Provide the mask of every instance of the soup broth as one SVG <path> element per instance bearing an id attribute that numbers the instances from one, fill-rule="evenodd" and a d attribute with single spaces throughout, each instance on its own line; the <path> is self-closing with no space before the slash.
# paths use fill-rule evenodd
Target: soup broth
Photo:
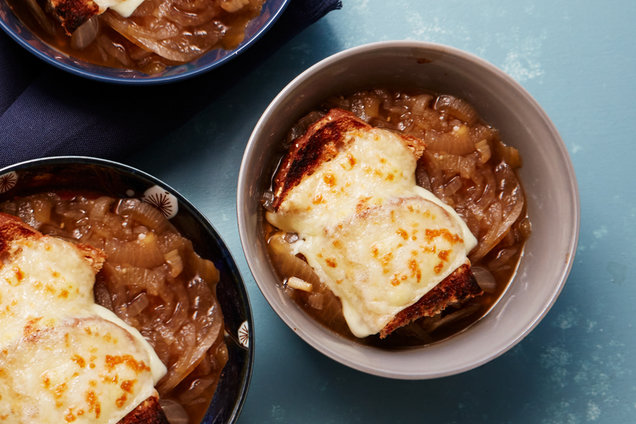
<path id="1" fill-rule="evenodd" d="M 260 14 L 264 0 L 146 0 L 126 19 L 112 9 L 91 18 L 69 36 L 54 18 L 47 13 L 35 0 L 6 0 L 11 8 L 27 27 L 46 43 L 75 58 L 99 65 L 116 68 L 134 69 L 149 74 L 161 72 L 167 67 L 190 62 L 212 49 L 233 49 L 243 41 L 247 24 Z M 226 4 L 238 3 L 241 7 L 234 10 Z"/>

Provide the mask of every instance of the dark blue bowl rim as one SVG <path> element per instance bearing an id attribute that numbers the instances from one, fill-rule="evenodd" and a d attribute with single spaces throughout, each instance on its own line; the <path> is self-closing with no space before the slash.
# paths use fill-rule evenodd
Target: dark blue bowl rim
<path id="1" fill-rule="evenodd" d="M 249 388 L 252 375 L 254 360 L 255 342 L 253 316 L 248 293 L 243 279 L 229 250 L 223 240 L 209 220 L 182 195 L 176 190 L 161 180 L 145 172 L 131 166 L 107 159 L 84 156 L 57 156 L 33 159 L 13 164 L 0 169 L 0 176 L 7 172 L 23 170 L 45 165 L 83 164 L 101 166 L 114 169 L 145 179 L 166 189 L 178 199 L 180 205 L 185 207 L 215 240 L 218 246 L 223 252 L 228 268 L 232 274 L 231 279 L 237 283 L 237 291 L 240 297 L 240 301 L 245 307 L 245 319 L 248 324 L 249 331 L 248 338 L 247 360 L 241 376 L 242 380 L 236 402 L 226 424 L 232 424 L 236 422 L 242 410 Z M 206 423 L 207 412 L 202 424 Z"/>
<path id="2" fill-rule="evenodd" d="M 21 46 L 34 55 L 45 62 L 69 73 L 91 80 L 116 84 L 129 85 L 151 85 L 164 84 L 188 79 L 214 69 L 231 60 L 249 48 L 265 34 L 274 24 L 279 19 L 291 0 L 280 0 L 281 4 L 263 26 L 256 31 L 251 37 L 245 40 L 229 53 L 215 61 L 197 68 L 178 74 L 157 77 L 139 78 L 126 78 L 102 75 L 98 73 L 89 71 L 60 62 L 34 47 L 23 38 L 17 34 L 5 23 L 3 19 L 0 19 L 0 28 Z"/>

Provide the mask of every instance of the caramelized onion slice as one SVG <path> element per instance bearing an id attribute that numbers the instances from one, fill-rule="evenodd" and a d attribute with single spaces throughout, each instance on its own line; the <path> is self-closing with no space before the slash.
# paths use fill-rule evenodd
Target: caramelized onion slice
<path id="1" fill-rule="evenodd" d="M 294 255 L 292 245 L 284 240 L 285 232 L 278 232 L 271 236 L 268 242 L 268 246 L 271 254 L 270 256 L 274 262 L 274 265 L 284 280 L 291 277 L 296 277 L 310 284 L 314 287 L 318 287 L 320 281 L 313 269 L 308 263 Z"/>
<path id="2" fill-rule="evenodd" d="M 468 129 L 464 126 L 459 126 L 455 131 L 444 133 L 439 133 L 432 131 L 427 132 L 425 140 L 427 149 L 432 152 L 441 152 L 456 155 L 465 155 L 474 151 L 475 149 L 475 145 L 468 132 Z"/>
<path id="3" fill-rule="evenodd" d="M 187 354 L 180 356 L 176 362 L 170 368 L 167 375 L 158 383 L 157 390 L 161 393 L 166 393 L 175 387 L 188 376 L 189 373 L 203 360 L 204 356 L 213 344 L 221 334 L 221 329 L 223 328 L 220 308 L 216 302 L 208 309 L 203 323 L 199 322 L 200 328 L 195 328 L 191 325 L 184 325 L 181 329 L 181 337 L 185 338 L 188 342 L 189 347 L 194 347 Z M 189 346 L 192 342 L 193 346 Z"/>
<path id="4" fill-rule="evenodd" d="M 122 216 L 129 215 L 142 225 L 154 230 L 158 233 L 161 233 L 167 229 L 170 224 L 161 212 L 153 206 L 138 199 L 123 199 L 118 204 L 116 208 L 115 213 Z"/>
<path id="5" fill-rule="evenodd" d="M 96 39 L 98 32 L 99 28 L 99 24 L 98 17 L 94 16 L 87 21 L 79 27 L 74 31 L 71 37 L 71 46 L 75 49 L 82 50 L 89 46 Z"/>
<path id="6" fill-rule="evenodd" d="M 159 248 L 156 238 L 153 233 L 146 233 L 145 237 L 132 241 L 122 241 L 115 239 L 106 240 L 104 244 L 104 250 L 109 259 L 109 262 L 115 265 L 127 265 L 146 268 L 154 268 L 164 263 L 164 256 Z"/>
<path id="7" fill-rule="evenodd" d="M 187 413 L 183 407 L 177 402 L 173 400 L 169 399 L 160 398 L 159 403 L 167 419 L 170 424 L 189 424 L 189 418 Z"/>
<path id="8" fill-rule="evenodd" d="M 497 181 L 498 188 L 497 192 L 498 198 L 498 203 L 491 204 L 488 210 L 488 215 L 493 216 L 498 216 L 501 218 L 496 223 L 492 223 L 486 236 L 481 239 L 477 248 L 470 255 L 470 261 L 475 262 L 482 258 L 496 246 L 504 237 L 520 216 L 524 208 L 525 200 L 521 186 L 513 171 L 505 162 L 502 162 L 495 167 L 495 174 Z M 497 213 L 493 212 L 496 207 Z"/>
<path id="9" fill-rule="evenodd" d="M 142 26 L 113 14 L 105 14 L 104 18 L 113 29 L 135 44 L 145 48 L 169 60 L 181 62 L 187 62 L 195 59 L 217 44 L 228 29 L 219 21 L 214 19 L 201 25 L 190 28 L 181 29 L 171 20 L 167 18 L 156 19 L 150 27 Z"/>
<path id="10" fill-rule="evenodd" d="M 476 280 L 481 289 L 485 292 L 490 293 L 494 293 L 496 290 L 496 282 L 495 278 L 492 273 L 485 268 L 480 266 L 473 266 L 471 269 Z"/>
<path id="11" fill-rule="evenodd" d="M 467 124 L 471 125 L 477 122 L 479 118 L 479 116 L 474 108 L 469 103 L 462 99 L 451 95 L 440 95 L 436 100 L 434 107 L 437 111 L 445 112 L 456 118 L 461 120 Z"/>

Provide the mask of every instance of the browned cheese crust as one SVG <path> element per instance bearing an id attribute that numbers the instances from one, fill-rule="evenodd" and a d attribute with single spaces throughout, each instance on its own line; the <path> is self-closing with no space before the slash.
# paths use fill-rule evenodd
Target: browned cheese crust
<path id="1" fill-rule="evenodd" d="M 92 0 L 38 0 L 42 7 L 59 22 L 61 26 L 69 36 L 80 26 L 92 17 L 101 13 L 97 4 Z"/>
<path id="2" fill-rule="evenodd" d="M 450 275 L 437 285 L 414 304 L 398 313 L 380 332 L 380 338 L 384 338 L 397 329 L 407 325 L 416 320 L 423 317 L 431 317 L 440 313 L 449 306 L 462 303 L 476 296 L 480 296 L 483 292 L 477 283 L 471 270 L 469 262 L 458 268 Z"/>
<path id="3" fill-rule="evenodd" d="M 158 398 L 153 396 L 148 398 L 117 423 L 120 424 L 169 424 L 169 423 L 159 403 Z"/>

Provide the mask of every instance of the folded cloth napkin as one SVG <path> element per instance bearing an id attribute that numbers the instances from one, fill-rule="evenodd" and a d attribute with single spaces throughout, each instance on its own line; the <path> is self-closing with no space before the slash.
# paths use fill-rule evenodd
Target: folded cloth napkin
<path id="1" fill-rule="evenodd" d="M 68 74 L 40 61 L 22 49 L 5 34 L 0 33 L 0 167 L 32 158 L 60 155 L 87 155 L 113 159 L 118 159 L 139 147 L 142 143 L 176 128 L 232 84 L 238 82 L 245 71 L 264 59 L 283 43 L 330 11 L 341 8 L 340 0 L 292 0 L 268 34 L 235 59 L 203 75 L 180 82 L 158 86 L 119 86 L 92 81 Z"/>

